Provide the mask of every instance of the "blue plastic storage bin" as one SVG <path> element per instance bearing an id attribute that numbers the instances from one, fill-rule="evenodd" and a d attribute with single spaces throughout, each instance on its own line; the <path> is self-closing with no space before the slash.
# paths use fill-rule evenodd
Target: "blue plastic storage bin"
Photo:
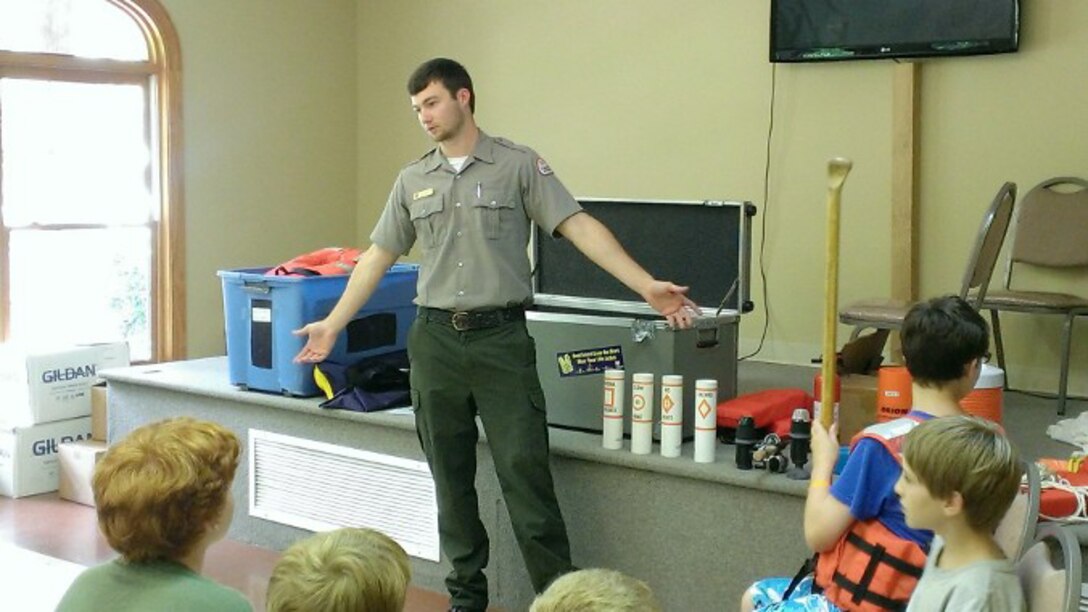
<path id="1" fill-rule="evenodd" d="M 348 282 L 349 275 L 308 277 L 264 276 L 269 267 L 218 271 L 223 288 L 226 340 L 230 382 L 243 388 L 307 397 L 321 394 L 312 377 L 313 364 L 295 364 L 292 360 L 305 344 L 305 338 L 293 335 L 292 331 L 327 316 L 340 298 Z M 385 275 L 369 300 L 339 336 L 328 359 L 340 363 L 352 363 L 362 358 L 405 349 L 408 330 L 414 317 L 418 264 L 395 264 Z"/>

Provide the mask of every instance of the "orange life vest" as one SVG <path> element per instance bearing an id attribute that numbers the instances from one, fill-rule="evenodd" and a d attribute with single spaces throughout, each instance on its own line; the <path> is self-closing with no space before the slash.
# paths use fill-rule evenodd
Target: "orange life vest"
<path id="1" fill-rule="evenodd" d="M 833 548 L 818 555 L 815 581 L 829 601 L 846 611 L 873 612 L 904 609 L 922 573 L 926 559 L 926 553 L 917 543 L 900 537 L 875 519 L 855 521 Z M 921 421 L 915 417 L 907 416 L 866 428 L 852 440 L 851 447 L 864 438 L 873 439 L 883 444 L 897 461 L 901 460 L 900 449 L 905 435 Z"/>
<path id="2" fill-rule="evenodd" d="M 360 249 L 330 247 L 313 251 L 294 258 L 269 270 L 265 275 L 284 276 L 322 276 L 347 274 L 352 272 L 361 253 Z"/>
<path id="3" fill-rule="evenodd" d="M 871 439 L 882 444 L 897 462 L 901 462 L 902 444 L 907 434 L 916 426 L 926 420 L 909 413 L 907 415 L 888 421 L 868 426 L 853 437 L 850 443 L 851 452 L 862 439 Z"/>

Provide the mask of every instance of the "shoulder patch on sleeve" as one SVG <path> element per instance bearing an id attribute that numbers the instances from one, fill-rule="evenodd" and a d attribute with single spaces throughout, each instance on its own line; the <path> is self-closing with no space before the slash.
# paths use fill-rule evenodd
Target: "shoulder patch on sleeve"
<path id="1" fill-rule="evenodd" d="M 537 169 L 540 175 L 545 176 L 553 174 L 552 170 L 545 160 L 543 158 L 537 157 L 536 163 Z"/>

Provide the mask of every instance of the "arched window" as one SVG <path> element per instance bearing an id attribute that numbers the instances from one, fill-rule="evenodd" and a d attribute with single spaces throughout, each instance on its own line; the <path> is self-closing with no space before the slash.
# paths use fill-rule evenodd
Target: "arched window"
<path id="1" fill-rule="evenodd" d="M 0 340 L 52 343 L 91 342 L 127 338 L 134 361 L 163 361 L 185 357 L 184 264 L 180 134 L 180 51 L 174 27 L 158 0 L 3 0 L 0 5 L 0 301 Z"/>

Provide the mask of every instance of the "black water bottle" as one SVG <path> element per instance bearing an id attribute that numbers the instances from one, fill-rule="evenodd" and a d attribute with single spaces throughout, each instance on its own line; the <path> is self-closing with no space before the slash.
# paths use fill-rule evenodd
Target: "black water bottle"
<path id="1" fill-rule="evenodd" d="M 794 409 L 791 421 L 790 434 L 790 460 L 794 466 L 789 475 L 793 479 L 808 479 L 808 474 L 803 468 L 807 461 L 810 450 L 811 430 L 810 416 L 805 408 Z"/>
<path id="2" fill-rule="evenodd" d="M 751 416 L 743 416 L 739 421 L 735 438 L 736 452 L 736 465 L 739 470 L 751 470 L 753 466 L 752 463 L 754 447 L 758 441 L 755 429 L 754 421 Z"/>

